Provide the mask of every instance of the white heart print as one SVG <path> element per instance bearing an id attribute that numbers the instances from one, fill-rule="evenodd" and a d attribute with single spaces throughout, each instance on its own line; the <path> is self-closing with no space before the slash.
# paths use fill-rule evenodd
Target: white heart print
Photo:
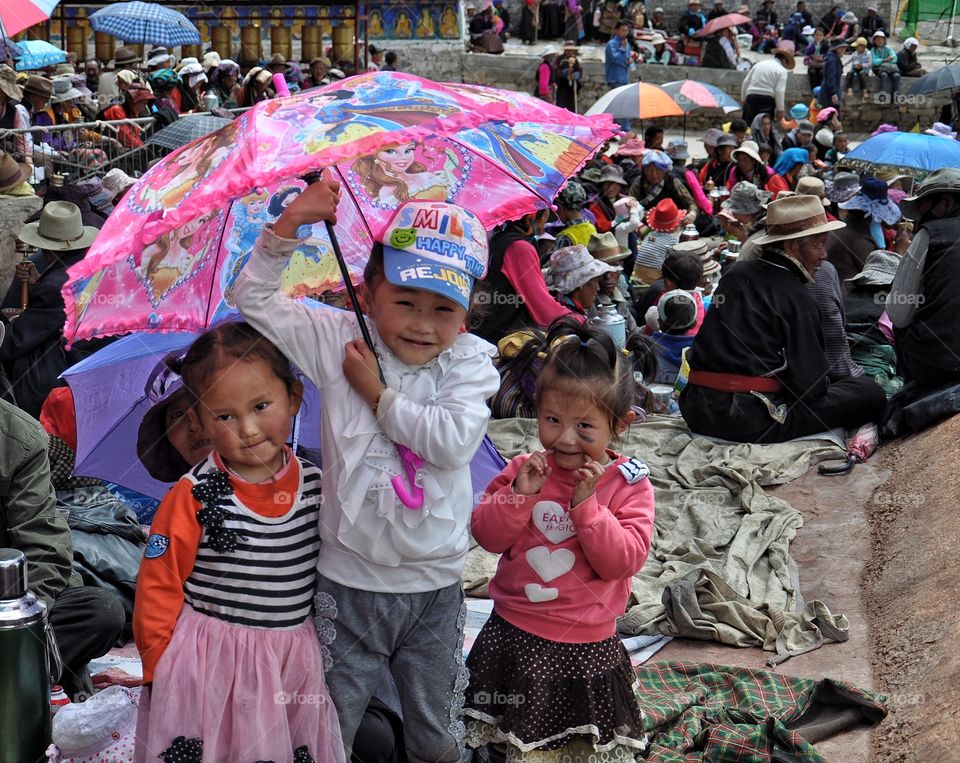
<path id="1" fill-rule="evenodd" d="M 559 594 L 558 589 L 554 588 L 543 588 L 539 583 L 530 583 L 525 586 L 525 592 L 529 600 L 534 603 L 539 603 L 551 601 L 557 599 Z"/>
<path id="2" fill-rule="evenodd" d="M 557 544 L 575 535 L 576 530 L 570 517 L 560 504 L 553 501 L 540 501 L 535 504 L 532 510 L 532 518 L 535 525 L 542 534 L 552 543 Z"/>
<path id="3" fill-rule="evenodd" d="M 545 545 L 528 549 L 525 555 L 527 561 L 545 583 L 561 576 L 573 568 L 575 561 L 575 555 L 571 550 L 563 548 L 551 551 Z"/>

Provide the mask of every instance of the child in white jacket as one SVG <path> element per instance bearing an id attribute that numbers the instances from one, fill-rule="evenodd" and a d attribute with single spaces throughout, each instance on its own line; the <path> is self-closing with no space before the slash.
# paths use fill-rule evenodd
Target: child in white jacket
<path id="1" fill-rule="evenodd" d="M 317 607 L 318 631 L 331 659 L 325 676 L 338 713 L 348 760 L 362 713 L 387 667 L 391 670 L 399 691 L 409 761 L 459 762 L 463 728 L 459 715 L 466 678 L 461 645 L 465 612 L 460 577 L 469 545 L 468 524 L 474 503 L 469 464 L 485 433 L 489 412 L 485 401 L 499 388 L 499 376 L 492 363 L 493 345 L 462 330 L 475 280 L 487 274 L 487 234 L 476 216 L 459 206 L 438 202 L 409 201 L 401 205 L 372 254 L 364 274 L 364 304 L 386 385 L 379 378 L 376 358 L 362 339 L 357 319 L 351 312 L 311 309 L 284 296 L 280 289 L 281 274 L 297 243 L 298 226 L 335 218 L 340 185 L 325 181 L 309 187 L 258 240 L 234 287 L 236 303 L 247 320 L 275 343 L 321 390 L 323 493 Z M 424 494 L 422 508 L 404 506 L 397 495 L 415 490 L 404 475 L 397 444 L 423 458 L 415 477 Z"/>

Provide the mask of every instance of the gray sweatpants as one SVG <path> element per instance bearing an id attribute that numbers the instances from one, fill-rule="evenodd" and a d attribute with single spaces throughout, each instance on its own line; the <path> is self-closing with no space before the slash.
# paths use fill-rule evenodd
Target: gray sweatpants
<path id="1" fill-rule="evenodd" d="M 326 667 L 326 683 L 337 709 L 348 761 L 363 712 L 382 681 L 384 669 L 389 669 L 395 681 L 401 704 L 406 752 L 410 763 L 459 763 L 465 729 L 460 718 L 467 678 L 462 649 L 465 602 L 460 582 L 432 592 L 404 594 L 370 592 L 343 586 L 319 575 L 317 593 L 331 605 L 318 612 L 318 630 L 325 648 L 329 650 L 329 663 Z"/>

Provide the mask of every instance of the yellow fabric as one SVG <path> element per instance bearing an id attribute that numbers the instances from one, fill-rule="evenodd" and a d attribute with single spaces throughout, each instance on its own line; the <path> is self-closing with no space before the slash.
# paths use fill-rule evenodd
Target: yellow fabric
<path id="1" fill-rule="evenodd" d="M 22 183 L 10 189 L 3 191 L 1 195 L 18 196 L 33 196 L 37 194 L 34 189 L 27 181 L 23 181 Z"/>
<path id="2" fill-rule="evenodd" d="M 536 338 L 534 334 L 528 331 L 518 331 L 505 336 L 497 343 L 498 351 L 500 357 L 509 359 L 515 357 L 520 350 L 530 341 Z"/>
<path id="3" fill-rule="evenodd" d="M 580 245 L 587 246 L 592 234 L 596 233 L 596 228 L 592 223 L 585 221 L 583 222 L 569 226 L 561 231 L 558 237 L 563 236 L 569 239 L 575 245 Z"/>

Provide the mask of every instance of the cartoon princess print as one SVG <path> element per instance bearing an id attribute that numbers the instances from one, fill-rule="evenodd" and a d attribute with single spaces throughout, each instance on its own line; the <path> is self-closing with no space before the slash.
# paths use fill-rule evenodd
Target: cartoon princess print
<path id="1" fill-rule="evenodd" d="M 450 147 L 443 150 L 446 158 L 441 169 L 431 172 L 424 163 L 417 159 L 417 149 L 425 150 L 422 144 L 412 141 L 394 146 L 386 147 L 374 154 L 356 160 L 352 168 L 370 198 L 389 208 L 393 208 L 410 199 L 445 201 L 458 179 L 455 173 L 460 168 L 456 153 Z"/>
<path id="2" fill-rule="evenodd" d="M 145 248 L 139 265 L 133 264 L 133 271 L 146 288 L 152 305 L 156 308 L 172 289 L 197 271 L 210 251 L 213 240 L 212 230 L 215 226 L 204 227 L 212 218 L 214 214 L 207 214 L 187 223 L 149 245 Z"/>

